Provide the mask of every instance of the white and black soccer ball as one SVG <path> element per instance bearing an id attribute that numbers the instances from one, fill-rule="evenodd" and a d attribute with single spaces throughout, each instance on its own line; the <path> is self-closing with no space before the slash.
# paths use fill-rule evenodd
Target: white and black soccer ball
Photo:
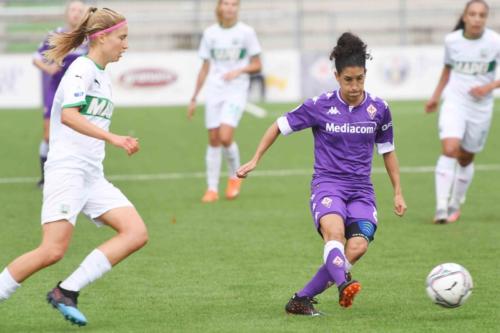
<path id="1" fill-rule="evenodd" d="M 434 303 L 447 308 L 453 308 L 458 307 L 464 303 L 471 295 L 473 287 L 473 282 L 470 273 L 461 265 L 454 263 L 445 263 L 434 267 L 427 277 L 426 282 L 426 290 L 428 295 Z"/>

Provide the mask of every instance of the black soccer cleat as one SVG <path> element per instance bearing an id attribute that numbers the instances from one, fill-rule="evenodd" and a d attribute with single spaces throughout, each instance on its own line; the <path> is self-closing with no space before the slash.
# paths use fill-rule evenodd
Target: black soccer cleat
<path id="1" fill-rule="evenodd" d="M 78 310 L 77 305 L 78 292 L 70 291 L 64 289 L 60 287 L 60 282 L 59 284 L 47 294 L 47 301 L 64 316 L 65 319 L 69 321 L 73 324 L 80 326 L 84 326 L 87 324 L 87 320 L 85 316 Z"/>
<path id="2" fill-rule="evenodd" d="M 320 316 L 322 313 L 318 311 L 314 308 L 314 304 L 318 303 L 315 298 L 306 296 L 300 297 L 295 294 L 289 301 L 285 307 L 286 314 L 300 315 L 313 316 Z"/>

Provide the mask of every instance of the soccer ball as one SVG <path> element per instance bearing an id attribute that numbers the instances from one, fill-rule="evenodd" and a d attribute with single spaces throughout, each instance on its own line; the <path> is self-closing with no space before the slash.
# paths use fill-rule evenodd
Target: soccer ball
<path id="1" fill-rule="evenodd" d="M 464 303 L 471 295 L 473 287 L 473 282 L 470 273 L 461 265 L 454 263 L 445 263 L 437 266 L 428 274 L 426 281 L 426 290 L 428 295 L 434 303 L 447 308 L 453 308 L 458 307 Z"/>

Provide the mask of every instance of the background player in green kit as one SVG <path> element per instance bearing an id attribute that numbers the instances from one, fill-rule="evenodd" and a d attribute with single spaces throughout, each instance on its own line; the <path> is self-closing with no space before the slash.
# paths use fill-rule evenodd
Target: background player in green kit
<path id="1" fill-rule="evenodd" d="M 474 174 L 474 166 L 473 162 L 475 154 L 483 150 L 492 120 L 494 100 L 492 92 L 496 88 L 500 87 L 500 81 L 495 80 L 495 73 L 500 57 L 500 36 L 491 29 L 485 28 L 489 10 L 487 3 L 482 0 L 472 0 L 467 3 L 454 31 L 448 34 L 445 39 L 445 52 L 444 67 L 438 84 L 433 95 L 426 105 L 426 112 L 434 112 L 446 86 L 445 97 L 439 115 L 439 135 L 442 147 L 442 153 L 438 160 L 435 171 L 436 202 L 435 223 L 451 223 L 457 221 L 461 215 L 460 207 L 465 200 L 465 196 Z"/>

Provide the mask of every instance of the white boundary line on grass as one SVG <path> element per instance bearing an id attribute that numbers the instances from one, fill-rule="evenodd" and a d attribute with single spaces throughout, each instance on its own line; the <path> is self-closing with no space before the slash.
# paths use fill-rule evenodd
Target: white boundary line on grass
<path id="1" fill-rule="evenodd" d="M 205 172 L 188 172 L 184 173 L 170 173 L 148 174 L 109 175 L 106 178 L 112 181 L 142 181 L 165 180 L 195 179 L 200 178 L 205 178 Z M 312 175 L 313 169 L 279 169 L 277 170 L 257 170 L 253 172 L 250 177 L 276 177 L 299 176 L 307 176 Z M 13 184 L 34 183 L 39 179 L 36 177 L 6 177 L 4 178 L 0 178 L 0 184 Z M 421 166 L 417 167 L 400 167 L 401 173 L 430 173 L 434 172 L 434 166 Z M 475 171 L 500 171 L 500 164 L 489 164 L 485 165 L 475 165 Z M 386 172 L 384 168 L 373 168 L 373 174 L 380 174 Z"/>

